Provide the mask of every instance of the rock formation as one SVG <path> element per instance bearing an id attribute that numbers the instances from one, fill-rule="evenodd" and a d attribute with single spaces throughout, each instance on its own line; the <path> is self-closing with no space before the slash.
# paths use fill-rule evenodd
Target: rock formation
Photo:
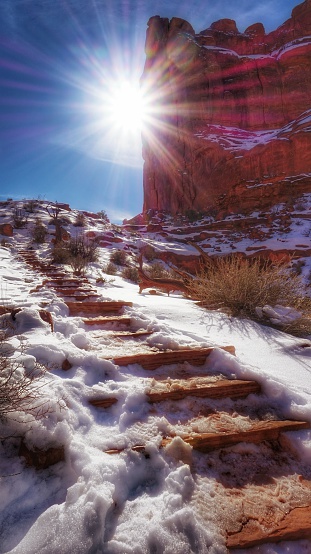
<path id="1" fill-rule="evenodd" d="M 146 42 L 146 62 L 142 80 L 142 88 L 150 103 L 150 113 L 143 135 L 144 179 L 144 212 L 150 209 L 165 210 L 173 214 L 190 210 L 207 211 L 211 209 L 224 213 L 268 207 L 311 190 L 311 0 L 307 0 L 292 10 L 291 18 L 275 31 L 266 35 L 262 23 L 256 23 L 240 34 L 233 20 L 223 19 L 212 24 L 208 29 L 196 34 L 189 23 L 179 18 L 168 19 L 155 16 L 149 19 Z"/>

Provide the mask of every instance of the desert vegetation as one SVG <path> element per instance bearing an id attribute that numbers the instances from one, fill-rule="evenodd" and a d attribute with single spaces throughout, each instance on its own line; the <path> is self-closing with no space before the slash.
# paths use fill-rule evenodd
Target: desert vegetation
<path id="1" fill-rule="evenodd" d="M 37 418 L 47 413 L 49 409 L 47 400 L 42 393 L 42 388 L 44 385 L 42 378 L 47 370 L 37 362 L 32 370 L 27 370 L 22 363 L 22 355 L 13 358 L 12 346 L 7 341 L 9 334 L 9 327 L 2 325 L 0 332 L 0 420 L 4 421 L 11 417 L 18 412 L 22 412 L 27 415 Z"/>
<path id="2" fill-rule="evenodd" d="M 114 250 L 110 255 L 110 262 L 118 266 L 126 266 L 128 262 L 128 257 L 127 253 L 123 250 Z"/>
<path id="3" fill-rule="evenodd" d="M 19 229 L 23 228 L 27 225 L 28 221 L 28 215 L 26 211 L 24 209 L 15 207 L 12 213 L 13 225 L 15 229 Z"/>
<path id="4" fill-rule="evenodd" d="M 85 227 L 87 222 L 87 219 L 84 213 L 83 212 L 79 212 L 76 216 L 73 225 L 77 227 Z"/>
<path id="5" fill-rule="evenodd" d="M 307 289 L 300 275 L 292 272 L 287 264 L 270 264 L 259 259 L 247 260 L 233 256 L 217 258 L 208 268 L 203 266 L 196 279 L 191 280 L 188 284 L 191 297 L 199 301 L 205 308 L 220 310 L 237 317 L 244 317 L 272 325 L 290 333 L 302 336 L 311 334 L 311 299 L 307 293 Z M 292 309 L 288 313 L 293 315 L 283 318 L 273 317 L 268 307 L 276 308 L 281 312 L 286 308 Z"/>
<path id="6" fill-rule="evenodd" d="M 31 231 L 31 235 L 33 242 L 37 243 L 38 244 L 42 244 L 46 241 L 46 237 L 48 233 L 47 229 L 43 222 L 41 218 L 36 218 L 35 223 Z"/>
<path id="7" fill-rule="evenodd" d="M 70 237 L 69 241 L 63 241 L 56 243 L 53 252 L 53 262 L 57 263 L 66 264 L 71 266 L 75 274 L 79 275 L 84 273 L 88 264 L 97 261 L 98 257 L 98 248 L 96 243 L 86 239 L 82 234 L 75 237 Z"/>
<path id="8" fill-rule="evenodd" d="M 138 270 L 136 267 L 130 266 L 126 266 L 128 267 L 124 267 L 121 274 L 124 279 L 126 279 L 135 283 L 138 283 L 139 279 Z"/>

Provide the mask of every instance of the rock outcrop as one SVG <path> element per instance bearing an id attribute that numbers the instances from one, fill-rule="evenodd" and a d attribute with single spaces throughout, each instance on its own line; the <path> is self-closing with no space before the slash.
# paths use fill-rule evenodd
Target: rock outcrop
<path id="1" fill-rule="evenodd" d="M 146 43 L 146 62 L 141 85 L 150 103 L 150 112 L 143 136 L 144 178 L 144 212 L 150 209 L 165 210 L 174 214 L 190 210 L 207 211 L 211 209 L 224 213 L 234 213 L 243 209 L 265 208 L 311 190 L 311 0 L 307 0 L 292 10 L 292 17 L 275 31 L 266 35 L 262 23 L 257 23 L 247 28 L 243 34 L 239 32 L 233 20 L 223 19 L 212 24 L 209 28 L 196 35 L 190 23 L 178 18 L 168 19 L 156 16 L 149 19 Z"/>

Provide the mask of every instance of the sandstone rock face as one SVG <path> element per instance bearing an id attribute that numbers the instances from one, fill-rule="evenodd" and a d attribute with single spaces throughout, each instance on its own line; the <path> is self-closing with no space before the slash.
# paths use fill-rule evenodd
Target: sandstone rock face
<path id="1" fill-rule="evenodd" d="M 231 213 L 244 209 L 263 208 L 311 190 L 311 0 L 307 0 L 293 10 L 291 18 L 275 31 L 266 35 L 262 23 L 255 23 L 240 34 L 234 20 L 224 19 L 213 23 L 210 28 L 196 34 L 189 23 L 178 18 L 170 20 L 156 16 L 149 19 L 146 43 L 146 62 L 141 84 L 151 103 L 152 113 L 143 135 L 144 179 L 144 212 L 150 209 L 165 210 L 174 214 L 191 209 L 203 211 L 211 208 Z"/>

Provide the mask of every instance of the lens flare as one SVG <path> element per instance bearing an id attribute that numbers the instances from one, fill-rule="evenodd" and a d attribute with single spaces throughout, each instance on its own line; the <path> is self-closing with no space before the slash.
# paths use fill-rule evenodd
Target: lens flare
<path id="1" fill-rule="evenodd" d="M 129 81 L 122 81 L 111 84 L 106 103 L 105 110 L 112 124 L 124 131 L 130 131 L 140 130 L 146 115 L 146 104 L 141 90 L 139 87 L 138 83 L 133 83 Z"/>

